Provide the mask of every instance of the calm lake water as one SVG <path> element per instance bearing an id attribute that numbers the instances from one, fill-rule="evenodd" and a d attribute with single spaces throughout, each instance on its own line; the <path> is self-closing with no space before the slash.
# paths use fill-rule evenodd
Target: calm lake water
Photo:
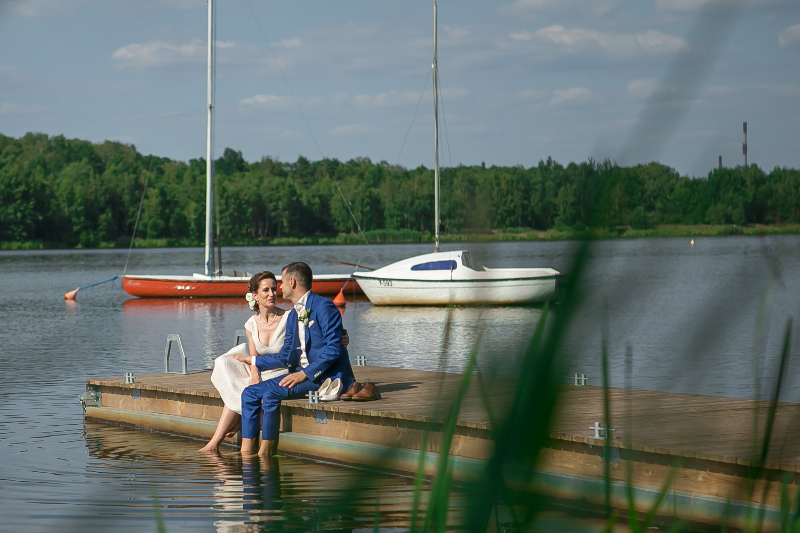
<path id="1" fill-rule="evenodd" d="M 339 496 L 341 487 L 364 482 L 362 470 L 286 457 L 270 463 L 242 462 L 231 447 L 218 459 L 195 453 L 200 443 L 187 439 L 84 422 L 78 402 L 86 378 L 162 372 L 166 334 L 180 333 L 192 369 L 204 368 L 232 345 L 234 335 L 250 314 L 243 300 L 137 300 L 109 284 L 79 292 L 77 303 L 64 303 L 64 292 L 120 274 L 127 251 L 110 251 L 0 252 L 0 486 L 0 531 L 156 530 L 155 509 L 159 507 L 168 531 L 252 531 L 262 522 L 287 530 L 341 529 L 371 531 L 376 500 L 389 507 L 382 525 L 389 530 L 408 516 L 412 487 L 408 478 L 388 475 L 375 476 L 368 499 L 338 514 L 325 505 Z M 788 317 L 798 315 L 800 288 L 800 236 L 721 238 L 675 239 L 618 240 L 593 243 L 581 303 L 564 343 L 564 382 L 575 372 L 584 373 L 598 386 L 602 324 L 607 321 L 612 386 L 624 386 L 626 345 L 631 345 L 633 388 L 750 398 L 769 394 Z M 362 300 L 349 303 L 343 319 L 351 337 L 350 357 L 363 356 L 373 365 L 459 372 L 479 334 L 482 340 L 479 364 L 483 372 L 514 377 L 517 358 L 529 341 L 542 309 L 538 307 L 488 308 L 377 308 Z M 224 250 L 225 267 L 256 271 L 267 268 L 276 272 L 291 260 L 306 260 L 316 272 L 345 273 L 349 268 L 324 262 L 328 259 L 378 266 L 431 250 L 431 245 L 385 245 L 379 246 L 279 247 Z M 577 242 L 469 244 L 475 262 L 489 266 L 549 266 L 569 273 Z M 202 249 L 134 250 L 128 273 L 187 274 L 200 269 Z M 783 400 L 800 403 L 800 363 L 791 360 Z M 446 350 L 441 342 L 448 316 L 452 327 Z M 797 355 L 799 345 L 796 326 L 791 346 Z M 446 251 L 462 247 L 444 244 Z M 460 511 L 457 494 L 453 511 Z"/>

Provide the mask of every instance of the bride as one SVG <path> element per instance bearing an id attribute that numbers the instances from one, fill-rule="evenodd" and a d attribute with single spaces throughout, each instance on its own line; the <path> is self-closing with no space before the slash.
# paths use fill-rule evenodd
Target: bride
<path id="1" fill-rule="evenodd" d="M 244 325 L 248 342 L 235 347 L 215 360 L 211 380 L 225 404 L 213 438 L 199 451 L 208 452 L 217 451 L 225 436 L 233 436 L 241 427 L 241 393 L 248 386 L 289 373 L 287 369 L 268 370 L 260 373 L 256 367 L 243 363 L 229 356 L 233 355 L 254 356 L 278 353 L 283 348 L 288 312 L 277 307 L 277 281 L 275 275 L 268 271 L 262 271 L 250 277 L 247 298 L 250 307 L 255 313 Z M 345 330 L 342 340 L 343 347 L 348 345 L 349 339 Z"/>

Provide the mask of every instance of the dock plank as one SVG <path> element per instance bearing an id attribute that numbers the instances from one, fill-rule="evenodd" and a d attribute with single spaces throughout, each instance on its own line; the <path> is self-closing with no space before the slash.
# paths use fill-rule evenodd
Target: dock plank
<path id="1" fill-rule="evenodd" d="M 749 465 L 759 446 L 753 436 L 756 412 L 758 416 L 759 434 L 763 434 L 768 406 L 767 402 L 684 394 L 631 390 L 609 389 L 614 446 L 623 446 L 630 440 L 632 449 L 678 457 L 703 459 L 735 465 Z M 376 402 L 333 402 L 310 407 L 304 400 L 286 401 L 285 405 L 298 408 L 322 410 L 332 413 L 423 423 L 442 423 L 456 396 L 462 375 L 403 369 L 368 366 L 353 368 L 357 379 L 362 382 L 368 379 L 379 387 L 383 399 Z M 220 397 L 210 381 L 210 371 L 194 371 L 187 374 L 161 374 L 137 376 L 134 384 L 125 384 L 123 377 L 87 380 L 87 384 L 114 388 L 115 402 L 124 405 L 125 389 L 140 389 L 153 392 L 197 396 L 198 404 L 186 408 L 185 416 L 212 419 L 216 414 L 215 404 L 221 406 Z M 554 440 L 603 446 L 604 440 L 596 440 L 590 427 L 596 422 L 603 423 L 602 388 L 591 386 L 578 387 L 564 384 L 551 433 Z M 800 414 L 800 404 L 781 403 L 778 407 L 768 459 L 771 467 L 800 472 L 800 426 L 795 422 Z M 468 430 L 491 431 L 489 417 L 477 384 L 474 378 L 458 415 L 458 427 Z M 512 400 L 516 380 L 483 377 L 492 411 L 497 417 L 506 412 Z M 361 426 L 350 424 L 348 431 L 365 432 Z M 404 430 L 400 438 L 408 440 L 408 432 Z M 388 434 L 377 439 L 395 439 Z M 462 446 L 472 445 L 465 439 Z M 481 450 L 470 455 L 483 455 Z"/>

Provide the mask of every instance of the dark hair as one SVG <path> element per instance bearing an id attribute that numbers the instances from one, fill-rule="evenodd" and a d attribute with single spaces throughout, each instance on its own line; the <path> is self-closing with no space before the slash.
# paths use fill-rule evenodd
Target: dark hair
<path id="1" fill-rule="evenodd" d="M 262 271 L 253 275 L 250 279 L 248 283 L 248 292 L 253 293 L 257 293 L 261 282 L 266 279 L 271 279 L 277 283 L 276 276 L 272 272 L 268 271 Z M 259 312 L 259 306 L 256 302 L 253 308 L 254 312 Z"/>
<path id="2" fill-rule="evenodd" d="M 312 278 L 313 276 L 311 268 L 305 262 L 294 262 L 284 267 L 283 272 L 282 282 L 287 282 L 289 277 L 293 277 L 297 281 L 298 285 L 302 286 L 303 288 L 310 289 L 312 284 Z"/>

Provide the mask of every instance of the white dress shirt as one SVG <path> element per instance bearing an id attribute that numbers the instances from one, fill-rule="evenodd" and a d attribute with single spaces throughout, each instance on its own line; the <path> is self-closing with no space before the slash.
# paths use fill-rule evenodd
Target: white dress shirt
<path id="1" fill-rule="evenodd" d="M 298 321 L 298 332 L 301 352 L 300 357 L 300 368 L 306 368 L 309 364 L 306 352 L 306 344 L 305 325 L 302 321 Z M 309 292 L 306 292 L 298 301 L 294 306 L 294 307 L 298 314 L 298 319 L 301 312 L 306 309 L 306 304 Z M 290 328 L 290 325 L 286 326 Z"/>

